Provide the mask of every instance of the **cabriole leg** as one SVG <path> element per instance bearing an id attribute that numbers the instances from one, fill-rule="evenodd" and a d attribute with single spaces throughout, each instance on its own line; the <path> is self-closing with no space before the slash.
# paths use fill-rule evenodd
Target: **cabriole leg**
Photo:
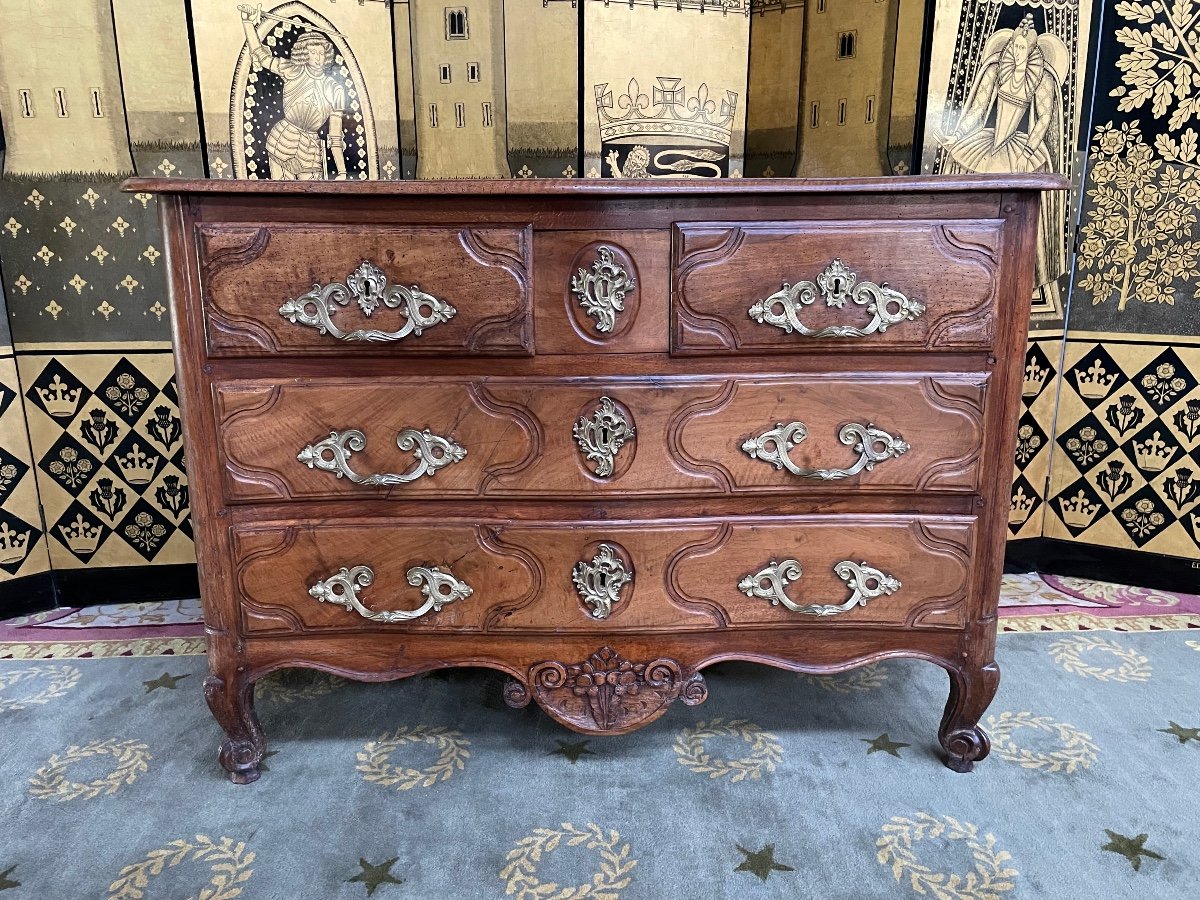
<path id="1" fill-rule="evenodd" d="M 256 781 L 260 776 L 259 764 L 265 751 L 264 737 L 254 709 L 253 681 L 243 678 L 235 678 L 228 681 L 216 675 L 209 675 L 204 682 L 205 697 L 212 713 L 227 736 L 221 745 L 218 756 L 221 765 L 227 770 L 231 781 L 238 784 L 246 784 Z"/>
<path id="2" fill-rule="evenodd" d="M 990 751 L 990 741 L 986 733 L 979 727 L 978 722 L 994 697 L 1000 680 L 1000 670 L 994 661 L 981 666 L 968 666 L 947 669 L 950 679 L 950 692 L 939 730 L 939 740 L 946 754 L 945 765 L 957 772 L 970 772 L 977 761 L 984 759 Z"/>

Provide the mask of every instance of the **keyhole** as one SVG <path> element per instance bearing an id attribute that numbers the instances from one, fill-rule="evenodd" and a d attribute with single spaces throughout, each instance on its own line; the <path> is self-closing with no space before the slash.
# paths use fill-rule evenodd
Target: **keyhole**
<path id="1" fill-rule="evenodd" d="M 833 281 L 833 292 L 835 295 L 842 293 L 842 281 L 839 277 L 835 277 Z"/>

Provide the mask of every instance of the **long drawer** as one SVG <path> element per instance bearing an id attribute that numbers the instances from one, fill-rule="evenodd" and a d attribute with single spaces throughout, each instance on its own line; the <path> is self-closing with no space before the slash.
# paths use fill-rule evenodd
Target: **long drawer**
<path id="1" fill-rule="evenodd" d="M 818 491 L 970 493 L 976 491 L 987 375 L 979 374 L 757 376 L 574 379 L 462 378 L 223 382 L 213 388 L 226 498 L 234 503 L 351 498 L 558 498 L 809 492 Z"/>
<path id="2" fill-rule="evenodd" d="M 866 515 L 611 522 L 432 524 L 379 520 L 265 524 L 233 527 L 230 540 L 243 628 L 254 635 L 397 629 L 425 631 L 586 633 L 680 629 L 862 625 L 953 628 L 965 625 L 977 520 L 967 516 Z"/>

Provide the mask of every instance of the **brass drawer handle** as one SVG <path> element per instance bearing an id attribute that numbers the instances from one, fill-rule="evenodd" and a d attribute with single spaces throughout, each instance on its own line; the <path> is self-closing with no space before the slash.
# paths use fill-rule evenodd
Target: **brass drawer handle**
<path id="1" fill-rule="evenodd" d="M 399 449 L 406 451 L 412 450 L 417 463 L 413 468 L 403 474 L 383 473 L 360 475 L 350 468 L 349 459 L 352 453 L 365 449 L 366 438 L 362 430 L 350 429 L 342 432 L 331 431 L 329 437 L 304 447 L 297 455 L 297 460 L 309 468 L 333 472 L 337 478 L 345 477 L 357 484 L 383 486 L 407 484 L 425 475 L 432 476 L 440 469 L 462 460 L 467 454 L 466 449 L 452 440 L 432 434 L 428 429 L 420 431 L 406 427 L 398 433 L 396 442 Z"/>
<path id="2" fill-rule="evenodd" d="M 425 329 L 449 321 L 458 311 L 449 303 L 420 290 L 417 285 L 407 286 L 390 283 L 386 273 L 372 262 L 364 260 L 346 279 L 345 283 L 315 284 L 311 290 L 297 298 L 284 301 L 278 313 L 292 323 L 314 328 L 319 332 L 344 341 L 359 342 L 391 342 L 403 340 L 411 334 L 419 337 Z M 369 319 L 381 303 L 389 309 L 401 308 L 406 321 L 398 331 L 388 332 L 372 329 L 358 329 L 348 332 L 343 331 L 332 321 L 332 315 L 340 307 L 346 307 L 352 299 L 356 301 L 363 315 Z"/>
<path id="3" fill-rule="evenodd" d="M 307 593 L 319 602 L 339 605 L 369 620 L 386 623 L 397 623 L 417 619 L 431 612 L 439 612 L 446 604 L 471 597 L 473 588 L 436 566 L 410 568 L 407 572 L 408 584 L 420 588 L 425 601 L 419 608 L 409 611 L 375 611 L 365 607 L 357 593 L 372 584 L 375 576 L 370 566 L 360 565 L 351 568 L 343 567 L 335 574 L 312 585 Z"/>
<path id="4" fill-rule="evenodd" d="M 794 331 L 808 338 L 854 338 L 885 332 L 891 325 L 916 319 L 926 311 L 925 305 L 888 286 L 886 282 L 880 285 L 870 282 L 857 282 L 857 275 L 846 267 L 840 258 L 836 258 L 814 281 L 805 280 L 792 284 L 784 281 L 781 290 L 753 304 L 749 309 L 749 316 L 758 323 L 777 327 L 789 334 Z M 800 319 L 801 310 L 817 301 L 818 291 L 827 307 L 842 308 L 847 298 L 856 305 L 865 307 L 873 317 L 866 326 L 861 328 L 849 325 L 833 325 L 815 329 L 808 328 Z"/>
<path id="5" fill-rule="evenodd" d="M 804 572 L 796 559 L 787 559 L 782 562 L 772 561 L 759 572 L 743 577 L 738 584 L 739 590 L 749 597 L 766 599 L 773 605 L 781 605 L 794 612 L 821 617 L 836 615 L 850 610 L 857 606 L 865 606 L 869 600 L 893 593 L 901 587 L 901 581 L 863 562 L 858 564 L 845 559 L 834 566 L 834 571 L 850 588 L 851 596 L 842 604 L 797 604 L 786 595 L 786 588 L 790 582 L 798 580 Z"/>
<path id="6" fill-rule="evenodd" d="M 876 464 L 901 455 L 910 449 L 910 445 L 900 438 L 869 424 L 847 423 L 841 427 L 838 436 L 841 443 L 852 447 L 859 455 L 859 459 L 847 469 L 804 469 L 796 465 L 789 455 L 791 450 L 808 437 L 808 429 L 802 422 L 794 421 L 786 424 L 778 423 L 776 427 L 744 441 L 740 447 L 753 459 L 759 459 L 771 464 L 777 469 L 785 468 L 797 476 L 822 480 L 834 480 L 852 476 L 862 471 L 871 471 Z"/>

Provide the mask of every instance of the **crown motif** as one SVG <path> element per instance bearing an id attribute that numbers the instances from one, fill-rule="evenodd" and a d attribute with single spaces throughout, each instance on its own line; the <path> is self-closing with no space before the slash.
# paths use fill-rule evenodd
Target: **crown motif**
<path id="1" fill-rule="evenodd" d="M 1058 500 L 1063 521 L 1070 527 L 1079 528 L 1085 528 L 1089 526 L 1100 508 L 1100 503 L 1090 503 L 1082 489 L 1076 495 L 1069 499 L 1060 497 Z"/>
<path id="2" fill-rule="evenodd" d="M 1034 498 L 1027 496 L 1023 486 L 1018 486 L 1011 499 L 1008 521 L 1010 525 L 1021 525 L 1025 523 L 1029 516 L 1034 503 Z"/>
<path id="3" fill-rule="evenodd" d="M 1077 372 L 1077 390 L 1084 398 L 1095 400 L 1103 399 L 1108 393 L 1117 379 L 1117 374 L 1108 374 L 1100 360 L 1096 359 L 1088 369 L 1081 373 Z"/>
<path id="4" fill-rule="evenodd" d="M 650 96 L 643 93 L 637 79 L 630 79 L 625 93 L 615 99 L 607 82 L 595 85 L 595 100 L 602 142 L 636 139 L 658 136 L 674 142 L 682 138 L 697 139 L 727 148 L 731 140 L 737 105 L 737 93 L 726 90 L 718 108 L 717 101 L 710 99 L 708 84 L 702 83 L 692 97 L 687 96 L 681 78 L 658 76 Z"/>
<path id="5" fill-rule="evenodd" d="M 1022 393 L 1023 397 L 1036 397 L 1042 389 L 1049 374 L 1049 369 L 1041 367 L 1036 359 L 1031 359 L 1025 367 Z"/>
<path id="6" fill-rule="evenodd" d="M 1175 450 L 1161 439 L 1161 432 L 1157 430 L 1145 442 L 1134 441 L 1133 445 L 1137 464 L 1140 469 L 1149 472 L 1160 472 L 1164 470 L 1175 455 Z"/>
<path id="7" fill-rule="evenodd" d="M 129 453 L 123 456 L 117 456 L 116 459 L 126 478 L 130 483 L 139 485 L 148 483 L 153 479 L 159 456 L 148 455 L 143 451 L 138 443 L 134 443 Z"/>
<path id="8" fill-rule="evenodd" d="M 47 411 L 51 416 L 63 418 L 70 417 L 75 414 L 82 392 L 81 388 L 70 389 L 62 380 L 57 373 L 47 388 L 35 388 Z"/>
<path id="9" fill-rule="evenodd" d="M 9 565 L 17 563 L 24 559 L 29 548 L 30 530 L 19 532 L 11 530 L 7 523 L 0 523 L 0 565 Z"/>
<path id="10" fill-rule="evenodd" d="M 96 551 L 102 532 L 101 525 L 91 526 L 86 522 L 81 514 L 78 514 L 73 522 L 65 526 L 60 525 L 59 530 L 69 549 L 77 555 L 90 555 Z"/>

